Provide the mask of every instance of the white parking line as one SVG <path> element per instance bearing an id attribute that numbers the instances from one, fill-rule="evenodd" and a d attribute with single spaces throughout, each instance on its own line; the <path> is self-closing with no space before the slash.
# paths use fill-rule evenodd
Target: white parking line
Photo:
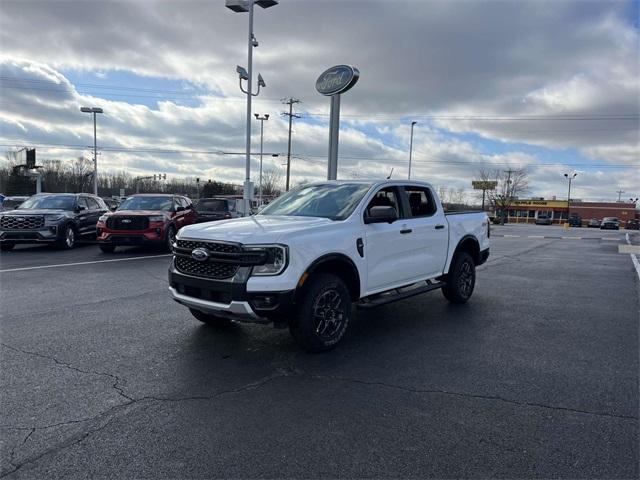
<path id="1" fill-rule="evenodd" d="M 581 240 L 582 238 L 583 237 L 567 236 L 561 236 L 562 239 L 574 239 Z"/>
<path id="2" fill-rule="evenodd" d="M 508 235 L 507 234 L 503 235 L 504 237 L 513 238 L 518 238 L 521 236 L 519 235 Z"/>
<path id="3" fill-rule="evenodd" d="M 159 255 L 143 256 L 135 257 L 131 257 L 115 259 L 80 262 L 62 264 L 48 265 L 37 266 L 16 268 L 10 269 L 0 270 L 0 273 L 4 273 L 11 272 L 33 270 L 51 268 L 55 268 L 72 266 L 87 265 L 104 263 L 117 262 L 146 259 L 164 257 L 170 256 L 173 254 L 163 254 Z"/>
<path id="4" fill-rule="evenodd" d="M 528 236 L 528 238 L 545 238 L 545 236 L 541 235 L 532 235 Z"/>
<path id="5" fill-rule="evenodd" d="M 615 241 L 619 241 L 622 240 L 618 238 L 604 237 L 603 236 L 602 240 Z"/>

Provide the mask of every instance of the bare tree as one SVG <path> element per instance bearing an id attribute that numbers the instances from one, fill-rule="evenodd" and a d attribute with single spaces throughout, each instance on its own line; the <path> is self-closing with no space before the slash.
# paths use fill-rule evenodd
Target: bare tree
<path id="1" fill-rule="evenodd" d="M 282 182 L 283 176 L 281 170 L 272 169 L 268 169 L 263 171 L 262 180 L 262 192 L 263 196 L 276 196 L 280 194 L 282 190 Z"/>
<path id="2" fill-rule="evenodd" d="M 513 170 L 501 170 L 497 169 L 491 171 L 483 169 L 478 173 L 481 181 L 496 181 L 497 185 L 495 190 L 487 190 L 487 195 L 490 205 L 501 218 L 503 224 L 514 199 L 528 192 L 529 188 L 528 177 L 527 171 L 523 169 Z"/>

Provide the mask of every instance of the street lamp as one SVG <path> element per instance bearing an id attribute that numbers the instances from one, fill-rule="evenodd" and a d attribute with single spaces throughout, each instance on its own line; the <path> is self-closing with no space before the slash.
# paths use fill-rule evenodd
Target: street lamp
<path id="1" fill-rule="evenodd" d="M 246 133 L 246 151 L 244 192 L 245 208 L 245 215 L 248 215 L 250 211 L 250 191 L 251 185 L 250 178 L 251 134 L 251 104 L 252 96 L 258 95 L 260 87 L 266 87 L 265 83 L 260 74 L 258 76 L 258 92 L 254 95 L 252 92 L 252 55 L 253 47 L 258 47 L 258 42 L 253 33 L 253 23 L 254 3 L 265 9 L 279 4 L 277 0 L 225 0 L 226 7 L 236 13 L 249 13 L 248 44 L 248 57 L 247 70 L 239 66 L 236 70 L 240 77 L 240 88 L 247 96 Z M 242 80 L 247 80 L 247 90 L 242 89 Z"/>
<path id="2" fill-rule="evenodd" d="M 103 109 L 98 107 L 81 107 L 80 111 L 84 113 L 92 113 L 94 122 L 94 162 L 94 193 L 97 197 L 98 193 L 98 189 L 97 166 L 97 139 L 96 118 L 96 114 L 100 113 L 101 114 L 103 113 Z"/>
<path id="3" fill-rule="evenodd" d="M 567 220 L 569 219 L 570 213 L 570 199 L 571 185 L 572 181 L 577 175 L 577 173 L 573 173 L 572 175 L 565 173 L 564 175 L 568 180 L 568 194 L 567 199 L 568 203 L 567 212 Z"/>
<path id="4" fill-rule="evenodd" d="M 260 116 L 256 112 L 255 118 L 261 122 L 260 139 L 260 151 L 259 184 L 259 201 L 258 206 L 262 205 L 262 178 L 263 156 L 263 129 L 264 121 L 269 119 L 269 114 L 265 114 L 264 116 Z"/>
<path id="5" fill-rule="evenodd" d="M 417 123 L 417 121 L 412 121 L 411 124 L 410 148 L 409 156 L 409 160 L 408 179 L 412 178 L 411 177 L 411 173 L 412 155 L 412 149 L 413 139 L 414 127 Z"/>

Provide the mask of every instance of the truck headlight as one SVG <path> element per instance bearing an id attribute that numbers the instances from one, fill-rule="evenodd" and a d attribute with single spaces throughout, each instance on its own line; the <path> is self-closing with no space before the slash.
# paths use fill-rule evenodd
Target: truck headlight
<path id="1" fill-rule="evenodd" d="M 267 259 L 266 263 L 262 265 L 254 266 L 252 270 L 252 275 L 261 276 L 278 275 L 284 271 L 288 264 L 288 251 L 286 246 L 282 245 L 260 245 L 258 246 L 245 246 L 245 250 L 252 251 L 265 251 L 267 254 Z"/>
<path id="2" fill-rule="evenodd" d="M 98 218 L 98 222 L 106 222 L 106 221 L 109 216 L 110 215 L 105 214 L 103 215 L 102 215 Z"/>
<path id="3" fill-rule="evenodd" d="M 151 215 L 153 216 L 149 216 L 148 218 L 150 222 L 164 222 L 166 219 L 167 218 L 163 215 Z"/>
<path id="4" fill-rule="evenodd" d="M 65 215 L 63 214 L 48 214 L 50 215 L 45 215 L 45 220 L 50 223 L 51 222 L 57 222 L 65 218 Z"/>

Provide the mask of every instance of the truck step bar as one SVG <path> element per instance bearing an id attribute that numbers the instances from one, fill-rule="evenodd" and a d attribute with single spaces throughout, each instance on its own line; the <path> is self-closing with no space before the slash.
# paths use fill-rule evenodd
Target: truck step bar
<path id="1" fill-rule="evenodd" d="M 376 307 L 425 293 L 434 290 L 442 288 L 445 284 L 445 282 L 436 282 L 429 280 L 402 287 L 393 289 L 363 298 L 356 306 L 360 309 L 367 309 Z"/>

